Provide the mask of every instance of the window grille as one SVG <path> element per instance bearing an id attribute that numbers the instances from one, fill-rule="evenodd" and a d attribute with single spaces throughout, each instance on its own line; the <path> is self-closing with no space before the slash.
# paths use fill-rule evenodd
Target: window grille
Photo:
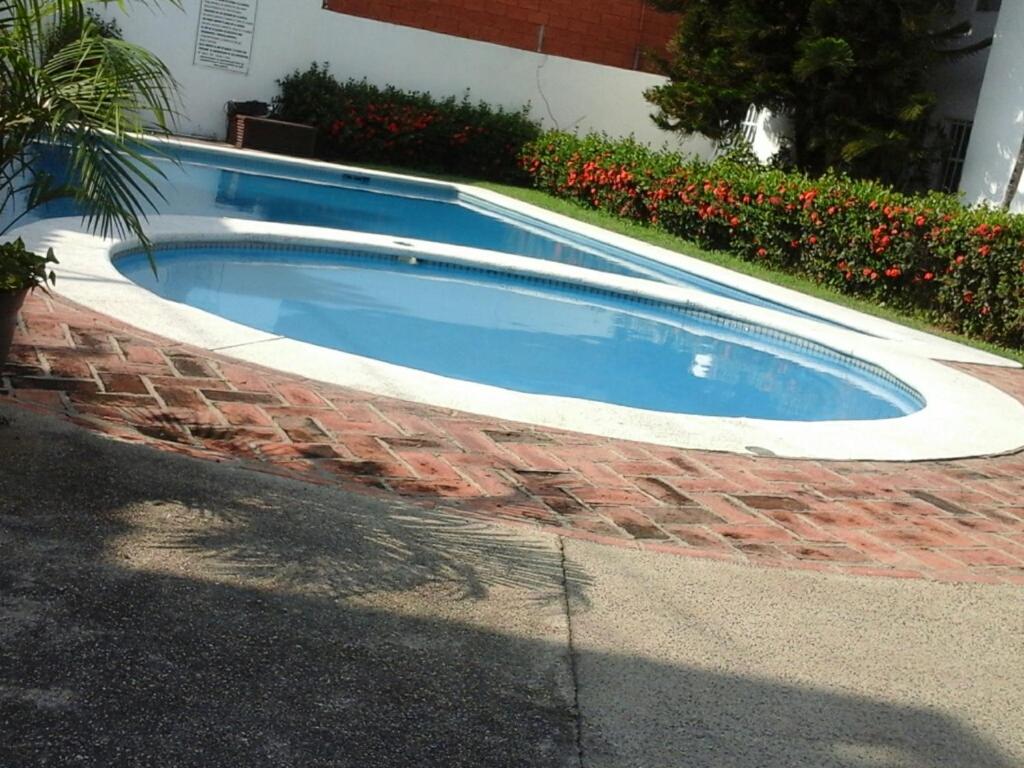
<path id="1" fill-rule="evenodd" d="M 741 126 L 741 134 L 745 142 L 752 146 L 757 132 L 760 112 L 755 105 L 750 105 Z"/>
<path id="2" fill-rule="evenodd" d="M 951 120 L 946 123 L 946 130 L 948 145 L 946 154 L 943 160 L 940 178 L 940 189 L 947 192 L 954 192 L 958 190 L 973 123 L 969 121 Z"/>

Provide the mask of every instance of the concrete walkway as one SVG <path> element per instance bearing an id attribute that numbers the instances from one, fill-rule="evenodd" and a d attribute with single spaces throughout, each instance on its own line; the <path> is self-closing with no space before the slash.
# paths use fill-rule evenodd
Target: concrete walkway
<path id="1" fill-rule="evenodd" d="M 1024 765 L 1024 589 L 933 584 L 788 572 L 636 553 L 567 540 L 567 561 L 588 580 L 573 604 L 572 625 L 587 767 L 779 768 L 932 768 L 992 768 Z"/>
<path id="2" fill-rule="evenodd" d="M 0 766 L 44 766 L 644 766 L 648 768 L 877 767 L 1007 768 L 1024 764 L 1024 666 L 1024 590 L 1016 586 L 948 584 L 766 569 L 608 547 L 480 522 L 397 499 L 382 499 L 112 441 L 57 420 L 0 405 L 0 631 Z"/>

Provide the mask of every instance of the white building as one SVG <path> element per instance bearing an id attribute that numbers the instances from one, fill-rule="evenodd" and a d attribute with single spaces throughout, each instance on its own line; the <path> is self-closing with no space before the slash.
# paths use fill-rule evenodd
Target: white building
<path id="1" fill-rule="evenodd" d="M 994 40 L 984 68 L 983 82 L 976 100 L 969 143 L 964 154 L 963 167 L 959 185 L 968 203 L 986 203 L 998 205 L 1004 198 L 1013 167 L 1024 139 L 1024 0 L 974 0 L 978 7 L 997 17 L 994 27 Z M 1024 193 L 1019 189 L 1015 191 L 1011 210 L 1024 213 Z"/>
<path id="2" fill-rule="evenodd" d="M 658 130 L 649 118 L 651 107 L 642 96 L 645 90 L 663 79 L 648 73 L 328 11 L 320 0 L 182 0 L 180 9 L 167 4 L 150 9 L 137 6 L 127 17 L 113 10 L 127 38 L 150 49 L 167 63 L 183 90 L 182 118 L 176 127 L 184 134 L 221 139 L 225 136 L 225 102 L 272 99 L 277 79 L 314 61 L 328 61 L 337 77 L 367 78 L 371 83 L 432 92 L 436 96 L 461 95 L 469 88 L 473 97 L 514 109 L 527 103 L 546 127 L 627 135 L 707 157 L 715 147 L 700 136 L 685 138 Z M 952 19 L 971 19 L 972 33 L 959 42 L 966 44 L 994 36 L 992 48 L 947 66 L 936 78 L 939 100 L 936 115 L 951 140 L 949 153 L 936 171 L 935 186 L 964 192 L 965 203 L 1001 203 L 1024 133 L 1024 0 L 949 0 Z M 780 124 L 753 110 L 743 126 L 759 156 L 768 157 L 776 151 Z M 224 39 L 201 51 L 204 13 L 237 12 L 232 29 L 224 31 L 223 19 L 206 19 L 207 31 L 220 27 Z M 1024 211 L 1024 194 L 1018 194 L 1012 208 Z"/>

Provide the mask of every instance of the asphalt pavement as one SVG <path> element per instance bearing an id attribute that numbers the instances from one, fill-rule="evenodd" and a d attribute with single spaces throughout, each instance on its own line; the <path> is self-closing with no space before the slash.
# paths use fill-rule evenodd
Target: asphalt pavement
<path id="1" fill-rule="evenodd" d="M 881 767 L 1003 768 L 1024 765 L 1024 589 L 1009 587 L 934 584 L 769 570 L 588 544 L 519 528 L 496 526 L 386 497 L 371 497 L 268 475 L 246 465 L 205 462 L 107 439 L 56 420 L 0 404 L 0 767 L 47 766 L 555 766 L 675 768 Z"/>

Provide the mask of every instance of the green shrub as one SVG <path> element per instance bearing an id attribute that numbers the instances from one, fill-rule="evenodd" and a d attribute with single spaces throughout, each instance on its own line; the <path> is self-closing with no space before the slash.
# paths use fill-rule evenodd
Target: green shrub
<path id="1" fill-rule="evenodd" d="M 506 181 L 524 179 L 516 161 L 523 146 L 540 135 L 539 125 L 529 118 L 527 106 L 517 112 L 470 101 L 469 97 L 437 99 L 426 93 L 403 91 L 391 86 L 379 88 L 364 81 L 350 80 L 342 84 L 329 73 L 327 65 L 314 64 L 304 72 L 297 71 L 279 81 L 280 94 L 274 101 L 274 117 L 315 126 L 319 129 L 318 153 L 325 157 L 352 162 L 392 165 Z"/>
<path id="2" fill-rule="evenodd" d="M 727 250 L 743 258 L 802 275 L 843 292 L 863 296 L 895 308 L 921 313 L 938 325 L 953 331 L 1016 348 L 1024 348 L 1024 217 L 983 208 L 965 209 L 956 197 L 948 194 L 908 195 L 879 184 L 830 173 L 820 178 L 764 167 L 742 153 L 733 153 L 710 162 L 695 161 L 666 151 L 655 151 L 632 140 L 615 140 L 593 135 L 581 138 L 562 133 L 548 133 L 524 148 L 520 166 L 531 175 L 535 188 L 662 229 L 708 248 Z"/>

